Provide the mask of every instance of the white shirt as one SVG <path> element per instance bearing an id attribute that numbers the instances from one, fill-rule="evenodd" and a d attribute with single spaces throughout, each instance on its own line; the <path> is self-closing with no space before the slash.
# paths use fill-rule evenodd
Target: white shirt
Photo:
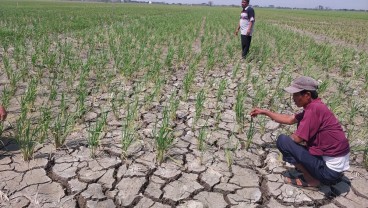
<path id="1" fill-rule="evenodd" d="M 337 172 L 342 172 L 348 170 L 350 166 L 349 163 L 349 159 L 350 153 L 347 154 L 347 155 L 339 157 L 336 157 L 322 156 L 324 161 L 325 161 L 328 168 Z"/>

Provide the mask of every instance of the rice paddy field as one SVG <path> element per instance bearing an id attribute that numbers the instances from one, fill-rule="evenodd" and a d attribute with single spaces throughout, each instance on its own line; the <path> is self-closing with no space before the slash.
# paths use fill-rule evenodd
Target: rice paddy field
<path id="1" fill-rule="evenodd" d="M 87 187 L 75 192 L 70 183 L 76 179 L 86 183 L 101 184 L 105 198 L 90 200 L 96 203 L 109 198 L 115 206 L 127 207 L 138 206 L 145 199 L 167 206 L 177 206 L 202 195 L 204 190 L 225 196 L 226 208 L 237 204 L 236 200 L 232 200 L 230 195 L 236 192 L 221 192 L 204 182 L 202 175 L 212 165 L 221 163 L 230 174 L 220 180 L 230 181 L 235 178 L 237 167 L 249 168 L 262 179 L 264 174 L 259 170 L 268 165 L 262 162 L 273 152 L 276 136 L 281 133 L 293 133 L 295 126 L 279 125 L 262 116 L 251 119 L 249 114 L 253 107 L 267 108 L 277 112 L 290 114 L 302 111 L 294 105 L 290 95 L 282 90 L 295 78 L 302 75 L 311 76 L 320 82 L 319 95 L 339 119 L 350 142 L 352 158 L 364 167 L 368 162 L 368 13 L 360 12 L 290 10 L 255 8 L 256 16 L 255 30 L 249 55 L 245 61 L 241 59 L 240 37 L 234 35 L 241 8 L 109 3 L 89 3 L 45 1 L 0 1 L 0 103 L 9 111 L 7 120 L 0 123 L 1 173 L 3 178 L 17 169 L 12 163 L 20 164 L 43 160 L 41 175 L 49 177 L 40 185 L 56 183 L 64 189 L 64 199 L 70 199 L 77 207 L 92 207 L 88 198 L 83 194 Z M 192 181 L 191 177 L 198 174 L 197 180 L 203 186 L 185 197 L 169 196 L 170 190 L 167 184 L 184 179 Z M 167 177 L 158 190 L 164 190 L 160 197 L 147 192 L 155 182 L 154 177 L 161 176 L 157 171 L 172 166 L 181 174 Z M 15 194 L 31 186 L 14 187 L 3 181 L 0 187 L 10 199 L 19 199 L 26 204 L 33 204 L 33 200 L 20 198 Z M 260 187 L 261 196 L 248 202 L 253 205 L 265 205 L 273 197 L 286 206 L 289 202 L 270 194 L 265 194 Z M 107 159 L 117 161 L 108 167 L 94 169 L 83 163 Z M 74 174 L 64 176 L 66 169 L 58 167 L 61 163 L 69 160 L 70 168 L 75 168 Z M 100 181 L 109 173 L 114 181 L 108 186 Z M 123 186 L 134 180 L 142 185 L 136 189 Z M 298 201 L 299 205 L 316 206 L 315 201 Z M 134 174 L 124 177 L 121 167 L 131 170 Z M 103 174 L 90 178 L 92 173 L 103 170 Z M 332 201 L 320 200 L 316 205 L 327 204 Z M 136 195 L 126 196 L 125 188 Z"/>

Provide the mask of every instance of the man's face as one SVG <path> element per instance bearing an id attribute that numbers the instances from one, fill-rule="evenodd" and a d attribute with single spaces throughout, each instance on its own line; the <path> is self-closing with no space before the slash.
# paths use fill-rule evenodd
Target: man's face
<path id="1" fill-rule="evenodd" d="M 306 93 L 302 95 L 300 92 L 296 92 L 298 93 L 293 93 L 293 100 L 297 107 L 304 107 L 308 104 L 309 104 L 311 100 L 311 96 L 309 92 Z"/>
<path id="2" fill-rule="evenodd" d="M 241 3 L 243 8 L 247 7 L 248 6 L 248 2 L 243 0 L 242 3 Z"/>

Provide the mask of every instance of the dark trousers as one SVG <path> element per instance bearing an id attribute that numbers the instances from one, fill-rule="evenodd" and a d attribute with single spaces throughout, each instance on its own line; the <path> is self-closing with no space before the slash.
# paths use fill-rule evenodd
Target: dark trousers
<path id="1" fill-rule="evenodd" d="M 292 164 L 301 164 L 305 168 L 306 168 L 311 175 L 322 183 L 329 185 L 334 184 L 340 180 L 342 176 L 342 173 L 329 169 L 321 156 L 317 156 L 311 155 L 305 147 L 298 144 L 293 141 L 289 136 L 281 134 L 278 138 L 276 144 L 279 150 L 283 155 L 283 160 Z"/>
<path id="2" fill-rule="evenodd" d="M 241 34 L 241 38 L 242 52 L 242 57 L 245 58 L 246 58 L 247 55 L 250 47 L 252 36 L 242 35 Z"/>

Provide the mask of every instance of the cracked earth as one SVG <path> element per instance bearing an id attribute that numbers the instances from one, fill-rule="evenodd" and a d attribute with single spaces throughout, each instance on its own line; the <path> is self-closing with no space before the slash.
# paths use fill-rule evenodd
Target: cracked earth
<path id="1" fill-rule="evenodd" d="M 7 199 L 3 198 L 0 207 L 143 207 L 275 207 L 299 207 L 303 206 L 324 207 L 368 207 L 367 188 L 367 171 L 357 165 L 361 162 L 361 155 L 352 155 L 352 167 L 345 175 L 342 181 L 332 186 L 323 186 L 317 191 L 301 189 L 283 183 L 281 173 L 287 170 L 292 174 L 299 174 L 290 166 L 283 163 L 277 150 L 273 145 L 277 135 L 269 132 L 262 136 L 256 135 L 250 152 L 240 148 L 233 151 L 233 164 L 229 167 L 224 153 L 220 147 L 208 148 L 204 153 L 198 152 L 196 135 L 188 128 L 183 127 L 181 137 L 169 152 L 169 156 L 162 165 L 156 165 L 155 154 L 151 148 L 138 141 L 130 147 L 130 157 L 122 161 L 113 146 L 114 137 L 110 139 L 110 148 L 106 146 L 100 150 L 98 157 L 93 160 L 90 156 L 90 150 L 85 146 L 71 145 L 63 151 L 54 152 L 52 144 L 39 145 L 36 150 L 34 159 L 29 162 L 24 162 L 19 151 L 13 141 L 9 139 L 3 139 L 4 145 L 1 150 L 0 169 L 0 188 Z M 208 142 L 220 144 L 224 137 L 228 137 L 227 130 L 212 135 Z M 269 121 L 266 126 L 269 131 L 277 128 L 277 124 Z M 225 127 L 226 122 L 222 121 Z"/>

